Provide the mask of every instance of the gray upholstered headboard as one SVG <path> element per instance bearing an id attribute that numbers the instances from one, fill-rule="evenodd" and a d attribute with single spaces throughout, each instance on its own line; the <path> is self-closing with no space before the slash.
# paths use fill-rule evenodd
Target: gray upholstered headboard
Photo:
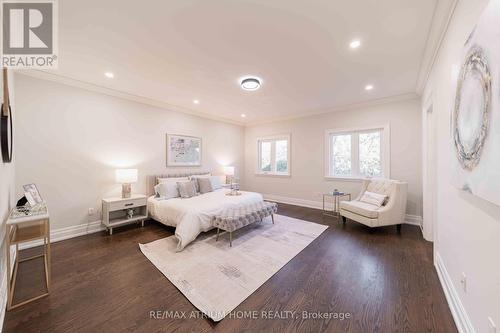
<path id="1" fill-rule="evenodd" d="M 212 172 L 208 171 L 195 171 L 191 172 L 182 172 L 165 174 L 155 175 L 151 175 L 147 177 L 147 196 L 154 195 L 154 186 L 157 185 L 157 179 L 160 178 L 168 178 L 187 177 L 197 175 L 202 175 L 209 174 Z"/>

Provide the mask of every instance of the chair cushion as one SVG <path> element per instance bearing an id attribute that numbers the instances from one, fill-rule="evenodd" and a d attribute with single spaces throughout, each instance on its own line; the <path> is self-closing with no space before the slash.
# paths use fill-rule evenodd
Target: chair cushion
<path id="1" fill-rule="evenodd" d="M 378 218 L 378 208 L 377 206 L 362 202 L 358 201 L 341 201 L 340 206 L 340 208 L 356 214 L 364 216 L 368 218 L 372 218 L 373 219 Z"/>
<path id="2" fill-rule="evenodd" d="M 359 200 L 359 201 L 377 206 L 377 207 L 381 207 L 383 205 L 387 198 L 387 196 L 382 194 L 366 191 L 365 191 Z"/>

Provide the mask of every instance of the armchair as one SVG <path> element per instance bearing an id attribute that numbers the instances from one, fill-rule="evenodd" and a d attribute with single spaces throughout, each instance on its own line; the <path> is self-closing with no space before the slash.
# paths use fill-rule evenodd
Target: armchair
<path id="1" fill-rule="evenodd" d="M 340 204 L 340 214 L 345 224 L 347 218 L 366 225 L 370 227 L 376 227 L 390 225 L 397 225 L 397 230 L 400 231 L 401 225 L 405 219 L 407 196 L 407 183 L 395 180 L 383 179 L 367 179 L 363 181 L 361 191 L 357 198 L 352 201 L 342 201 Z M 360 201 L 365 191 L 372 192 L 389 196 L 385 204 L 380 207 Z"/>

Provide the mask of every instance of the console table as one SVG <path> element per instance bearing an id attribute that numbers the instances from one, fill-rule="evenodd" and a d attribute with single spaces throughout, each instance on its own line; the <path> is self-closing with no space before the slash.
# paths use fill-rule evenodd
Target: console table
<path id="1" fill-rule="evenodd" d="M 13 211 L 6 223 L 7 230 L 6 239 L 6 255 L 8 284 L 7 289 L 7 310 L 13 309 L 49 295 L 50 290 L 51 274 L 50 245 L 50 217 L 46 205 L 42 213 L 37 215 L 28 215 L 20 217 L 13 217 Z M 44 262 L 46 286 L 46 292 L 13 305 L 13 299 L 19 263 L 34 259 L 44 257 Z M 20 259 L 19 254 L 19 244 L 32 241 L 42 239 L 44 249 L 42 254 L 37 255 L 24 259 Z M 12 277 L 10 276 L 11 268 L 11 257 L 10 248 L 15 245 L 15 252 L 14 271 Z"/>

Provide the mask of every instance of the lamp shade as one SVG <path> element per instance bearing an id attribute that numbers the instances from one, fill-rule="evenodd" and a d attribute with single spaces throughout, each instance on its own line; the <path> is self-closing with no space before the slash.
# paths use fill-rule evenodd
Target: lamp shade
<path id="1" fill-rule="evenodd" d="M 224 167 L 224 174 L 228 176 L 234 176 L 235 172 L 235 167 L 233 166 L 228 166 Z"/>
<path id="2" fill-rule="evenodd" d="M 136 169 L 116 169 L 115 175 L 116 181 L 116 182 L 121 184 L 128 183 L 133 183 L 137 182 L 138 178 L 138 170 Z"/>

